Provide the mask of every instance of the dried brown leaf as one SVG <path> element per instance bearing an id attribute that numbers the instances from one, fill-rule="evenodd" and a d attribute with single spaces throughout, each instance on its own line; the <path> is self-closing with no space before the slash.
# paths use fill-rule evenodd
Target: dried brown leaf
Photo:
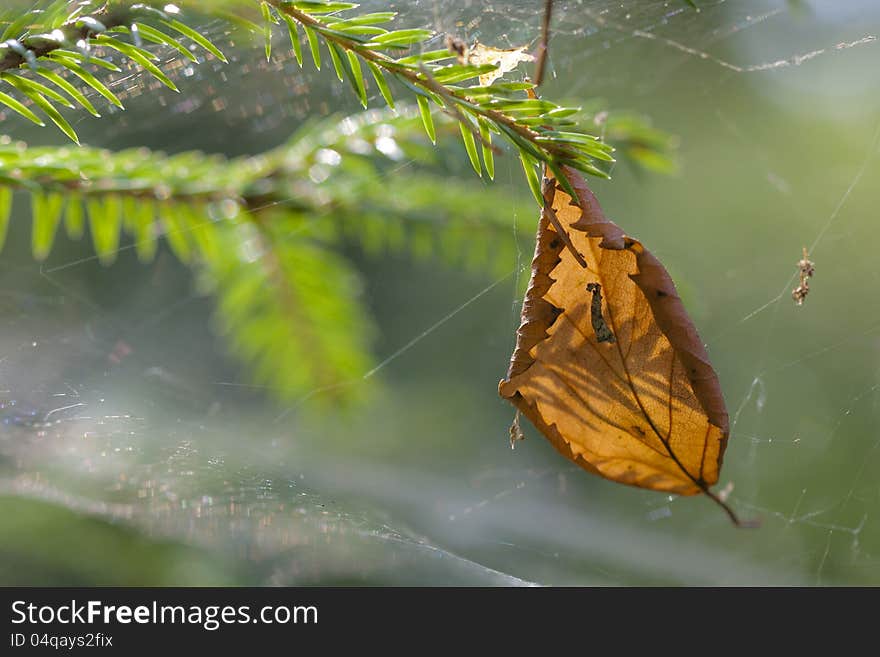
<path id="1" fill-rule="evenodd" d="M 517 406 L 562 454 L 589 471 L 620 483 L 683 495 L 707 493 L 738 523 L 732 511 L 708 488 L 717 482 L 728 435 L 728 417 L 720 386 L 703 345 L 665 268 L 640 242 L 625 235 L 621 229 L 607 219 L 582 177 L 571 169 L 565 171 L 579 199 L 574 202 L 553 177 L 545 177 L 543 187 L 545 206 L 540 222 L 530 285 L 524 302 L 521 323 L 507 378 L 499 383 L 499 393 Z"/>

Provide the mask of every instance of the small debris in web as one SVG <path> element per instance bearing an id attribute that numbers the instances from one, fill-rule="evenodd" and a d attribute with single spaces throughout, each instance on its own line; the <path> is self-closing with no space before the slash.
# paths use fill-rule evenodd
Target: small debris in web
<path id="1" fill-rule="evenodd" d="M 521 429 L 520 420 L 521 411 L 517 410 L 513 421 L 509 429 L 510 441 L 511 449 L 515 449 L 516 443 L 525 439 L 525 435 Z"/>
<path id="2" fill-rule="evenodd" d="M 525 51 L 528 46 L 506 49 L 500 49 L 485 45 L 476 41 L 470 46 L 461 39 L 447 34 L 446 39 L 446 45 L 451 54 L 455 54 L 460 64 L 465 65 L 480 66 L 488 64 L 496 65 L 497 69 L 479 76 L 479 86 L 488 86 L 515 68 L 522 62 L 529 62 L 534 61 L 534 57 Z"/>
<path id="3" fill-rule="evenodd" d="M 814 275 L 815 269 L 814 263 L 808 259 L 808 252 L 805 246 L 803 249 L 803 258 L 797 263 L 799 271 L 800 283 L 792 292 L 792 296 L 798 306 L 802 306 L 804 301 L 810 290 L 809 285 L 809 279 Z"/>

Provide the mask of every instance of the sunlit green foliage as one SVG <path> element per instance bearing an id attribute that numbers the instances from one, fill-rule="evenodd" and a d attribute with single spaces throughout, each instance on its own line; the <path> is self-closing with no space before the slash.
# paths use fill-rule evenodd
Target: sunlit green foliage
<path id="1" fill-rule="evenodd" d="M 194 30 L 177 20 L 174 5 L 166 5 L 163 10 L 148 3 L 103 3 L 54 1 L 46 7 L 35 6 L 25 9 L 12 6 L 0 11 L 0 104 L 42 126 L 43 120 L 20 101 L 30 101 L 74 142 L 78 143 L 78 135 L 57 107 L 73 108 L 76 103 L 97 118 L 100 114 L 80 90 L 56 71 L 65 69 L 78 78 L 81 83 L 94 90 L 119 107 L 123 104 L 86 66 L 95 66 L 115 72 L 121 71 L 117 65 L 93 53 L 95 46 L 119 53 L 174 91 L 176 86 L 155 63 L 157 56 L 144 47 L 147 43 L 157 43 L 172 47 L 189 58 L 195 59 L 181 39 L 191 40 L 219 59 L 226 61 L 220 50 Z M 120 39 L 116 35 L 127 35 L 131 42 Z M 52 84 L 45 84 L 36 78 L 42 78 Z M 14 90 L 21 98 L 8 93 Z"/>
<path id="2" fill-rule="evenodd" d="M 649 172 L 665 174 L 675 173 L 678 168 L 676 153 L 678 146 L 678 138 L 654 127 L 649 119 L 638 113 L 631 111 L 609 111 L 604 101 L 597 99 L 585 103 L 583 110 L 578 116 L 584 124 L 592 125 L 594 130 L 601 134 L 603 140 L 614 145 L 616 152 L 623 156 L 623 160 Z"/>
<path id="3" fill-rule="evenodd" d="M 47 258 L 61 226 L 73 240 L 82 237 L 87 219 L 95 253 L 104 265 L 114 261 L 120 244 L 131 244 L 143 261 L 152 260 L 162 240 L 180 260 L 198 269 L 202 290 L 218 295 L 218 319 L 234 351 L 250 364 L 257 379 L 285 398 L 294 398 L 316 387 L 332 387 L 363 375 L 370 367 L 371 323 L 359 297 L 360 279 L 349 263 L 335 254 L 341 241 L 359 243 L 371 256 L 395 250 L 486 271 L 500 271 L 513 263 L 516 238 L 509 226 L 515 202 L 478 186 L 419 174 L 401 176 L 393 183 L 406 193 L 390 190 L 382 169 L 401 158 L 424 159 L 431 156 L 415 112 L 403 109 L 398 113 L 374 111 L 343 119 L 329 119 L 303 128 L 286 145 L 258 156 L 231 160 L 190 151 L 172 156 L 142 148 L 116 152 L 81 147 L 31 148 L 14 141 L 0 147 L 0 235 L 4 235 L 12 207 L 12 188 L 30 191 L 33 254 L 39 260 Z M 347 398 L 364 388 L 339 386 L 339 396 Z M 438 126 L 447 131 L 451 122 L 443 120 Z"/>
<path id="4" fill-rule="evenodd" d="M 364 107 L 369 103 L 368 89 L 374 83 L 385 103 L 394 106 L 394 98 L 385 76 L 390 76 L 415 96 L 427 134 L 435 141 L 432 110 L 442 107 L 456 118 L 470 162 L 478 174 L 494 175 L 493 133 L 507 139 L 531 166 L 570 166 L 592 175 L 606 177 L 613 150 L 605 141 L 580 129 L 572 117 L 579 108 L 561 107 L 549 100 L 527 97 L 533 86 L 528 82 L 497 81 L 487 87 L 478 82 L 479 77 L 498 68 L 495 64 L 470 63 L 448 49 L 426 51 L 423 47 L 435 34 L 424 29 L 394 29 L 395 12 L 355 14 L 355 3 L 259 1 L 259 15 L 246 18 L 248 1 L 199 5 L 198 10 L 220 16 L 241 28 L 261 35 L 267 59 L 271 57 L 273 29 L 283 24 L 297 60 L 302 64 L 302 31 L 316 67 L 321 69 L 323 45 L 339 80 L 347 80 Z M 81 83 L 121 108 L 121 102 L 90 68 L 119 72 L 119 65 L 99 55 L 115 51 L 176 92 L 176 85 L 158 66 L 149 44 L 161 44 L 194 61 L 196 50 L 226 62 L 221 49 L 178 18 L 176 6 L 159 3 L 52 2 L 47 8 L 7 9 L 0 14 L 4 42 L 0 44 L 0 104 L 42 126 L 44 115 L 76 143 L 79 137 L 60 109 L 79 107 L 98 117 L 99 112 L 79 87 L 58 72 L 66 70 Z M 233 8 L 239 7 L 244 15 L 236 17 Z"/>
<path id="5" fill-rule="evenodd" d="M 268 0 L 262 3 L 265 24 L 285 23 L 293 45 L 299 41 L 299 26 L 305 32 L 316 68 L 321 68 L 320 42 L 324 43 L 339 81 L 347 80 L 365 108 L 368 102 L 364 69 L 368 68 L 385 102 L 393 106 L 393 98 L 384 76 L 389 75 L 415 95 L 425 130 L 433 143 L 436 139 L 432 110 L 440 107 L 453 115 L 460 124 L 460 132 L 473 168 L 479 175 L 485 169 L 491 178 L 494 172 L 492 134 L 500 135 L 519 151 L 524 162 L 535 168 L 543 164 L 558 170 L 563 164 L 600 178 L 608 175 L 601 162 L 613 162 L 613 149 L 596 137 L 580 132 L 571 117 L 578 109 L 562 107 L 550 101 L 528 97 L 534 87 L 531 83 L 497 81 L 490 85 L 481 85 L 479 77 L 499 68 L 495 64 L 473 63 L 449 49 L 426 50 L 424 46 L 436 35 L 431 31 L 422 29 L 395 29 L 393 12 L 356 14 L 357 4 L 342 2 L 291 2 Z M 478 140 L 484 145 L 482 164 L 475 145 Z M 302 65 L 301 51 L 294 46 L 297 59 Z M 267 31 L 266 38 L 268 57 L 270 36 Z"/>
<path id="6" fill-rule="evenodd" d="M 256 379 L 289 400 L 319 388 L 337 392 L 336 398 L 347 398 L 364 387 L 344 385 L 370 370 L 371 321 L 360 297 L 361 283 L 354 267 L 338 254 L 343 243 L 358 244 L 370 255 L 396 251 L 504 275 L 515 260 L 517 238 L 510 226 L 516 200 L 486 187 L 414 172 L 388 172 L 398 160 L 425 161 L 436 151 L 430 144 L 457 134 L 464 145 L 462 156 L 478 174 L 495 175 L 496 135 L 506 140 L 522 161 L 529 189 L 539 197 L 539 166 L 568 166 L 606 177 L 615 144 L 634 161 L 652 170 L 670 171 L 672 141 L 635 115 L 614 114 L 584 131 L 577 125 L 578 109 L 528 97 L 530 82 L 500 80 L 482 87 L 477 78 L 496 67 L 459 61 L 452 51 L 423 49 L 432 32 L 394 26 L 394 12 L 357 13 L 352 3 L 226 0 L 212 3 L 181 2 L 180 7 L 225 20 L 232 28 L 251 34 L 267 59 L 283 42 L 302 66 L 304 57 L 347 83 L 365 108 L 376 99 L 392 108 L 307 124 L 284 145 L 254 157 L 231 159 L 194 152 L 169 155 L 144 149 L 111 152 L 87 147 L 33 148 L 0 134 L 0 249 L 7 233 L 16 189 L 29 195 L 34 258 L 46 260 L 61 230 L 74 240 L 89 234 L 96 259 L 109 266 L 122 248 L 133 248 L 142 261 L 152 261 L 162 241 L 183 262 L 196 268 L 202 289 L 218 296 L 218 322 L 233 350 L 250 365 Z M 205 38 L 174 6 L 163 3 L 51 1 L 3 4 L 0 14 L 0 121 L 18 115 L 41 126 L 47 119 L 78 144 L 78 136 L 65 113 L 86 112 L 98 118 L 107 103 L 123 108 L 106 77 L 130 64 L 177 92 L 175 82 L 160 68 L 157 53 L 165 52 L 194 61 L 226 61 L 221 47 Z M 395 103 L 394 92 L 412 102 Z"/>

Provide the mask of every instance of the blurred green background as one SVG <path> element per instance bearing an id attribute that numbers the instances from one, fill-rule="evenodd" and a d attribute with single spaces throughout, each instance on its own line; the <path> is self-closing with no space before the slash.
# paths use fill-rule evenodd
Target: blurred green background
<path id="1" fill-rule="evenodd" d="M 0 521 L 0 584 L 60 585 L 520 584 L 609 585 L 880 584 L 880 311 L 876 254 L 880 123 L 880 6 L 870 0 L 788 2 L 753 0 L 698 2 L 698 13 L 681 1 L 558 2 L 545 97 L 579 105 L 601 97 L 608 107 L 637 110 L 680 139 L 680 170 L 674 177 L 642 173 L 621 161 L 611 181 L 592 183 L 609 216 L 661 257 L 676 282 L 719 373 L 733 425 L 719 488 L 732 483 L 731 503 L 743 516 L 763 519 L 761 530 L 736 530 L 709 499 L 671 497 L 607 482 L 570 465 L 534 430 L 511 452 L 506 431 L 514 415 L 495 390 L 510 357 L 537 214 L 514 157 L 499 158 L 496 183 L 477 182 L 455 140 L 448 138 L 431 170 L 515 199 L 509 225 L 518 245 L 504 273 L 466 272 L 431 259 L 349 252 L 365 278 L 366 301 L 380 327 L 373 351 L 384 365 L 373 375 L 350 383 L 372 393 L 361 408 L 329 411 L 315 396 L 282 407 L 248 383 L 246 370 L 229 356 L 211 321 L 212 300 L 198 294 L 191 273 L 165 252 L 149 267 L 124 250 L 111 269 L 91 261 L 51 271 L 90 255 L 87 244 L 59 242 L 43 269 L 30 259 L 27 205 L 20 202 L 0 265 Z M 259 152 L 283 142 L 309 116 L 358 111 L 357 102 L 330 72 L 300 71 L 285 53 L 278 34 L 278 57 L 267 66 L 261 48 L 239 43 L 229 66 L 180 68 L 180 96 L 144 86 L 138 76 L 123 84 L 128 111 L 99 120 L 76 117 L 83 143 L 115 149 L 141 144 L 171 152 L 194 148 L 233 155 Z M 401 11 L 401 22 L 504 47 L 532 42 L 539 31 L 541 2 L 365 2 Z M 790 297 L 802 247 L 808 247 L 817 270 L 803 308 Z M 62 136 L 9 118 L 0 130 L 34 144 L 62 144 Z M 70 406 L 38 426 L 28 420 Z"/>

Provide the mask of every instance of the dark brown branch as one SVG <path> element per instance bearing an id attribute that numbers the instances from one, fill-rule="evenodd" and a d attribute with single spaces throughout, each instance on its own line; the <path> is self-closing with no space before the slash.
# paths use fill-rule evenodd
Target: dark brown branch
<path id="1" fill-rule="evenodd" d="M 536 87 L 541 85 L 543 80 L 549 46 L 550 34 L 550 27 L 552 16 L 553 0 L 546 0 L 543 19 L 541 40 L 538 47 L 536 61 L 536 70 L 534 78 L 534 83 Z"/>
<path id="2" fill-rule="evenodd" d="M 31 53 L 35 58 L 39 58 L 61 48 L 95 36 L 96 32 L 86 23 L 82 22 L 83 16 L 58 28 L 63 36 L 63 43 L 42 34 L 34 35 L 18 40 L 22 47 Z M 117 27 L 130 25 L 135 19 L 135 13 L 128 8 L 122 7 L 116 7 L 112 9 L 106 8 L 88 16 L 104 25 L 108 30 Z M 28 63 L 28 57 L 6 46 L 4 55 L 0 56 L 0 72 L 22 67 Z"/>

